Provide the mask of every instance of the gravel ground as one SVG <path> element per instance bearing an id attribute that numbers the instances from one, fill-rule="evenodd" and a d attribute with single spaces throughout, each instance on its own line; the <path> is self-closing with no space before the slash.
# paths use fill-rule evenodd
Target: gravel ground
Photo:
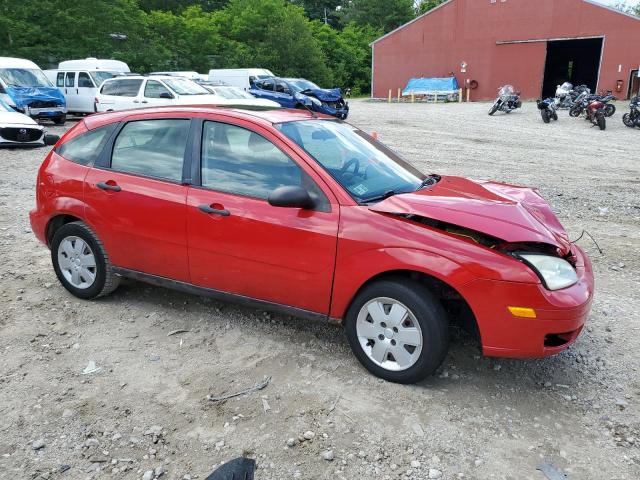
<path id="1" fill-rule="evenodd" d="M 47 149 L 0 151 L 0 350 L 0 479 L 62 478 L 204 479 L 218 464 L 245 453 L 258 461 L 257 479 L 475 479 L 544 480 L 536 467 L 545 460 L 574 480 L 640 479 L 640 315 L 640 203 L 639 132 L 623 127 L 620 110 L 603 133 L 562 111 L 559 123 L 543 124 L 534 104 L 525 104 L 523 111 L 487 117 L 488 104 L 399 105 L 353 101 L 350 122 L 373 132 L 425 171 L 539 186 L 574 239 L 587 229 L 603 250 L 602 256 L 586 234 L 579 242 L 592 257 L 597 278 L 597 293 L 586 331 L 572 348 L 556 357 L 537 361 L 495 360 L 480 357 L 478 347 L 466 337 L 457 335 L 439 374 L 414 387 L 386 383 L 369 375 L 353 358 L 340 328 L 252 310 L 128 281 L 111 296 L 94 302 L 78 301 L 60 286 L 51 267 L 48 249 L 38 243 L 29 229 L 28 212 L 33 206 L 35 173 Z M 270 385 L 258 392 L 215 404 L 206 398 L 245 389 L 261 381 L 271 375 Z M 81 374 L 92 360 L 100 370 L 90 374 Z M 167 335 L 181 328 L 188 332 Z"/>

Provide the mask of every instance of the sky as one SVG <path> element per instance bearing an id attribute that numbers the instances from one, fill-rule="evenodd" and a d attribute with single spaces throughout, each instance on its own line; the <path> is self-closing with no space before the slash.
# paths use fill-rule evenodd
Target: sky
<path id="1" fill-rule="evenodd" d="M 638 2 L 632 0 L 595 0 L 596 2 L 611 6 L 618 3 L 625 3 L 628 5 L 633 5 Z"/>

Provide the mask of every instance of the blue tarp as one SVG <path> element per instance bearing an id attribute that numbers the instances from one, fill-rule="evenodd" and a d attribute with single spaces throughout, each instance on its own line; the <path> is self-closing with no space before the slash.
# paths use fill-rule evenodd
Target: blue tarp
<path id="1" fill-rule="evenodd" d="M 402 93 L 403 96 L 412 94 L 421 95 L 431 92 L 457 92 L 459 89 L 458 83 L 455 77 L 448 77 L 444 78 L 411 78 Z"/>
<path id="2" fill-rule="evenodd" d="M 65 107 L 66 103 L 64 95 L 55 87 L 32 87 L 10 86 L 6 88 L 6 92 L 12 99 L 18 108 L 23 109 L 33 101 L 38 101 L 53 102 L 61 107 Z"/>

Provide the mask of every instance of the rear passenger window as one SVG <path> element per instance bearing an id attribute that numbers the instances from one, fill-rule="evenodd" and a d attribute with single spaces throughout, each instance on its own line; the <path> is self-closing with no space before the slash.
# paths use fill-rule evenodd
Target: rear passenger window
<path id="1" fill-rule="evenodd" d="M 71 139 L 60 146 L 55 152 L 66 159 L 82 165 L 88 165 L 94 162 L 101 152 L 108 133 L 112 130 L 112 126 L 107 126 L 92 130 Z"/>
<path id="2" fill-rule="evenodd" d="M 124 126 L 115 141 L 111 161 L 111 168 L 118 171 L 159 178 L 177 182 L 181 182 L 184 156 L 188 139 L 190 120 L 186 119 L 159 119 L 157 120 L 144 120 L 130 122 Z"/>
<path id="3" fill-rule="evenodd" d="M 75 85 L 75 72 L 67 72 L 66 76 L 65 85 L 67 87 L 74 87 Z"/>
<path id="4" fill-rule="evenodd" d="M 57 74 L 56 81 L 56 86 L 59 87 L 64 87 L 64 80 L 65 74 L 64 72 L 60 72 Z"/>
<path id="5" fill-rule="evenodd" d="M 141 86 L 142 80 L 134 80 L 120 80 L 113 83 L 117 83 L 117 96 L 133 97 L 137 96 Z"/>
<path id="6" fill-rule="evenodd" d="M 264 80 L 260 80 L 256 82 L 255 81 L 255 86 L 260 89 L 269 91 L 273 91 L 274 89 L 274 81 L 271 79 L 266 79 Z"/>
<path id="7" fill-rule="evenodd" d="M 100 93 L 104 95 L 116 95 L 117 91 L 117 82 L 113 81 L 111 82 L 105 82 L 102 87 Z"/>

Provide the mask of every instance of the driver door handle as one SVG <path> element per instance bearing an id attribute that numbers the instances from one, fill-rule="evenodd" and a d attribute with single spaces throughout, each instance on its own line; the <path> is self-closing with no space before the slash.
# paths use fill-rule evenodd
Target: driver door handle
<path id="1" fill-rule="evenodd" d="M 108 190 L 112 191 L 117 192 L 121 191 L 121 186 L 109 184 L 105 182 L 99 182 L 95 185 L 99 188 L 103 190 Z"/>
<path id="2" fill-rule="evenodd" d="M 226 217 L 226 216 L 230 216 L 230 212 L 228 210 L 224 209 L 217 209 L 213 208 L 209 205 L 205 204 L 198 206 L 198 209 L 205 213 L 218 215 Z"/>

